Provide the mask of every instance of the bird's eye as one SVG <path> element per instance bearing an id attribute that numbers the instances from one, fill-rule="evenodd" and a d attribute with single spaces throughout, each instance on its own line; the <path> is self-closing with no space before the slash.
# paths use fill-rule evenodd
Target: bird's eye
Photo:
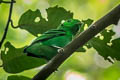
<path id="1" fill-rule="evenodd" d="M 71 20 L 66 21 L 69 22 L 71 22 Z"/>

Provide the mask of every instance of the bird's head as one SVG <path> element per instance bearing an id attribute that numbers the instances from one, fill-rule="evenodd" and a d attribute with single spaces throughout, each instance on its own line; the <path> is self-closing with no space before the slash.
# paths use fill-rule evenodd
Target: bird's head
<path id="1" fill-rule="evenodd" d="M 63 30 L 71 32 L 74 36 L 78 31 L 82 25 L 82 22 L 77 19 L 70 19 L 65 21 L 59 25 L 58 29 L 63 29 Z"/>

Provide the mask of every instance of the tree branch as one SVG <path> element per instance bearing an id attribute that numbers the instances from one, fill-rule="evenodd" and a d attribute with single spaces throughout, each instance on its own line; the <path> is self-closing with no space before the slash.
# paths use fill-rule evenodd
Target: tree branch
<path id="1" fill-rule="evenodd" d="M 80 47 L 81 47 L 87 42 L 91 39 L 101 31 L 107 27 L 108 26 L 112 24 L 117 24 L 119 19 L 120 19 L 120 5 L 119 5 L 111 11 L 106 15 L 97 21 L 89 27 L 86 31 L 82 32 L 79 36 L 66 46 L 64 47 L 64 51 L 61 49 L 59 53 L 51 60 L 50 60 L 46 66 L 44 67 L 43 68 L 39 73 L 34 76 L 32 80 L 44 80 L 56 70 L 57 70 L 58 67 L 75 51 Z"/>
<path id="2" fill-rule="evenodd" d="M 0 50 L 1 48 L 3 43 L 6 37 L 8 31 L 9 23 L 11 22 L 11 18 L 13 6 L 13 3 L 16 1 L 12 0 L 11 0 L 10 5 L 9 14 L 8 19 L 5 30 L 4 31 L 3 37 L 2 38 L 0 42 Z M 8 3 L 6 1 L 2 1 L 3 4 L 3 2 L 6 3 L 4 2 Z"/>

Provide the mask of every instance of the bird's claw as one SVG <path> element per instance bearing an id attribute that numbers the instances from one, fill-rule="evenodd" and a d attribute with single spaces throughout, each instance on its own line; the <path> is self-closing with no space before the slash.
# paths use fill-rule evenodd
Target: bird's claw
<path id="1" fill-rule="evenodd" d="M 58 53 L 62 53 L 64 50 L 64 48 L 60 48 L 59 50 L 58 48 Z"/>

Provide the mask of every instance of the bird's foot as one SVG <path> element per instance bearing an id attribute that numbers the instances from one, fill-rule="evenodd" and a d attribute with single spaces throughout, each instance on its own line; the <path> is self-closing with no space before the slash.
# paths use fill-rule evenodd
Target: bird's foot
<path id="1" fill-rule="evenodd" d="M 58 53 L 63 53 L 64 52 L 64 48 L 60 48 L 59 50 L 58 48 Z"/>
<path id="2" fill-rule="evenodd" d="M 64 48 L 57 46 L 53 46 L 56 48 L 58 48 L 57 52 L 58 50 L 58 53 L 62 53 L 64 50 Z"/>

